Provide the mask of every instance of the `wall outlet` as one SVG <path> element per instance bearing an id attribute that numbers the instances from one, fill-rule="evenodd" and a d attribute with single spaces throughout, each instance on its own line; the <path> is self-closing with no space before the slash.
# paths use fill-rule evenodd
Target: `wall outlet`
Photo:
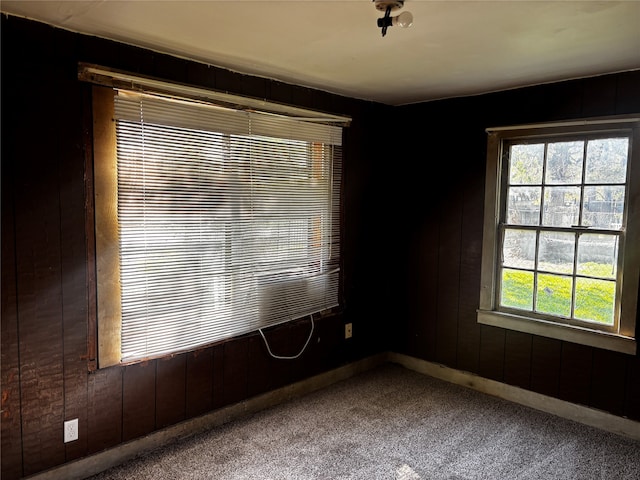
<path id="1" fill-rule="evenodd" d="M 352 337 L 352 323 L 349 323 L 345 324 L 345 339 L 348 339 Z"/>
<path id="2" fill-rule="evenodd" d="M 78 418 L 67 421 L 64 422 L 64 443 L 70 442 L 78 439 Z"/>

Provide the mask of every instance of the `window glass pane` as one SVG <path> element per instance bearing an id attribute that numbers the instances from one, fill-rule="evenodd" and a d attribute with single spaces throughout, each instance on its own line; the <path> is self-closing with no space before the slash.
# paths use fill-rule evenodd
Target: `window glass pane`
<path id="1" fill-rule="evenodd" d="M 513 229 L 506 229 L 504 233 L 503 252 L 503 266 L 512 267 L 533 269 L 535 265 L 536 234 L 534 231 Z"/>
<path id="2" fill-rule="evenodd" d="M 552 184 L 579 184 L 582 180 L 583 156 L 584 141 L 574 141 L 570 142 L 548 143 L 545 183 Z"/>
<path id="3" fill-rule="evenodd" d="M 502 269 L 502 285 L 500 302 L 501 306 L 531 311 L 533 307 L 533 273 L 525 271 L 512 269 Z"/>
<path id="4" fill-rule="evenodd" d="M 541 232 L 540 237 L 538 263 L 538 269 L 540 270 L 558 273 L 573 273 L 573 266 L 575 247 L 575 234 L 571 233 L 553 232 Z"/>
<path id="5" fill-rule="evenodd" d="M 609 138 L 605 139 L 592 140 L 588 142 L 585 177 L 585 183 L 626 183 L 628 149 L 629 143 L 628 138 Z"/>
<path id="6" fill-rule="evenodd" d="M 510 187 L 508 190 L 508 195 L 507 216 L 506 223 L 514 225 L 539 225 L 541 191 L 540 187 Z"/>
<path id="7" fill-rule="evenodd" d="M 582 225 L 604 229 L 619 230 L 622 224 L 625 196 L 625 187 L 621 186 L 589 186 L 584 188 L 584 201 Z"/>
<path id="8" fill-rule="evenodd" d="M 611 281 L 582 278 L 576 278 L 576 302 L 574 315 L 578 319 L 597 322 L 612 326 L 614 322 L 615 282 Z"/>
<path id="9" fill-rule="evenodd" d="M 537 283 L 536 311 L 564 317 L 571 317 L 572 284 L 572 278 L 558 275 L 542 274 L 538 274 Z"/>
<path id="10" fill-rule="evenodd" d="M 603 278 L 615 279 L 617 271 L 618 237 L 614 235 L 581 234 L 579 238 L 578 243 L 578 252 L 577 273 L 581 275 L 585 275 Z"/>
<path id="11" fill-rule="evenodd" d="M 580 187 L 546 187 L 544 193 L 544 204 L 542 224 L 545 226 L 562 227 L 570 227 L 578 224 L 580 203 Z"/>
<path id="12" fill-rule="evenodd" d="M 509 173 L 509 184 L 542 184 L 542 171 L 544 155 L 544 143 L 530 145 L 524 144 L 511 146 Z"/>

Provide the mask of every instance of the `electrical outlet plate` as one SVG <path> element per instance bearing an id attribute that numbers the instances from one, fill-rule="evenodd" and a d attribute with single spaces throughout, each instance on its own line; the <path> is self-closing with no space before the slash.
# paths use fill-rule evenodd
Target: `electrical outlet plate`
<path id="1" fill-rule="evenodd" d="M 351 323 L 347 323 L 346 325 L 345 323 L 345 339 L 348 339 L 352 337 L 352 325 Z"/>
<path id="2" fill-rule="evenodd" d="M 65 443 L 73 441 L 78 439 L 78 418 L 67 421 L 64 422 L 64 441 Z"/>

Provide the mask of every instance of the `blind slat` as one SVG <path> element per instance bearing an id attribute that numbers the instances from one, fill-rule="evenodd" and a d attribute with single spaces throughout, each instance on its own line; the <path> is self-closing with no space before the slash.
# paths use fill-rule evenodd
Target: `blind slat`
<path id="1" fill-rule="evenodd" d="M 211 131 L 224 134 L 262 136 L 314 142 L 332 145 L 342 145 L 342 127 L 302 121 L 297 119 L 268 113 L 241 111 L 205 104 L 165 98 L 143 93 L 120 91 L 116 99 L 119 118 L 136 122 L 142 118 L 145 123 L 172 126 L 187 129 Z"/>

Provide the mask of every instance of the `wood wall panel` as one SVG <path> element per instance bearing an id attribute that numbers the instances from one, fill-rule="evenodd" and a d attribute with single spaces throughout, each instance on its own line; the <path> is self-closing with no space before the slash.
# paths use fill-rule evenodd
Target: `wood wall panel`
<path id="1" fill-rule="evenodd" d="M 616 94 L 616 99 L 615 114 L 627 114 L 640 112 L 640 95 L 638 95 L 638 85 L 640 85 L 640 70 L 622 73 L 616 76 L 617 81 Z"/>
<path id="2" fill-rule="evenodd" d="M 479 369 L 479 374 L 484 377 L 498 381 L 504 381 L 504 377 L 505 339 L 506 331 L 503 329 L 491 326 L 481 325 L 481 331 Z"/>
<path id="3" fill-rule="evenodd" d="M 291 90 L 291 100 L 294 105 L 298 105 L 304 107 L 313 107 L 313 91 L 310 89 L 302 86 L 290 85 L 289 87 Z"/>
<path id="4" fill-rule="evenodd" d="M 38 88 L 29 81 L 25 81 L 12 93 L 20 97 L 23 110 L 12 118 L 16 134 L 15 142 L 20 146 L 20 157 L 31 161 L 21 161 L 15 167 L 15 220 L 20 366 L 22 406 L 22 429 L 24 473 L 28 475 L 61 463 L 65 458 L 65 450 L 62 438 L 64 413 L 63 366 L 63 336 L 62 313 L 60 206 L 58 176 L 58 152 L 48 146 L 57 144 L 56 131 L 49 124 L 53 119 L 44 106 L 58 94 L 52 83 Z M 38 142 L 33 141 L 34 130 L 40 131 Z M 49 63 L 44 63 L 42 75 L 48 72 Z"/>
<path id="5" fill-rule="evenodd" d="M 594 349 L 593 356 L 593 367 L 591 385 L 591 406 L 598 409 L 610 412 L 616 415 L 624 415 L 624 403 L 627 373 L 627 355 L 606 350 Z"/>
<path id="6" fill-rule="evenodd" d="M 53 37 L 54 43 L 54 57 L 53 67 L 55 70 L 55 79 L 51 79 L 56 83 L 66 84 L 66 89 L 74 88 L 77 79 L 78 37 L 74 32 L 66 30 L 61 31 L 56 31 Z M 68 124 L 63 126 L 57 126 L 57 128 L 68 129 L 69 132 L 74 131 L 73 135 L 77 135 L 77 128 L 81 125 L 77 122 L 80 118 L 69 112 Z M 60 95 L 56 100 L 58 102 L 69 101 L 73 104 L 77 99 L 70 99 L 73 95 L 70 90 L 66 90 L 64 95 Z M 60 146 L 63 148 L 80 148 L 80 145 L 70 145 Z"/>
<path id="7" fill-rule="evenodd" d="M 186 83 L 187 77 L 187 66 L 189 62 L 185 59 L 163 55 L 156 55 L 154 58 L 152 75 L 167 81 L 185 84 Z"/>
<path id="8" fill-rule="evenodd" d="M 561 348 L 562 342 L 558 340 L 544 337 L 532 336 L 531 361 L 531 390 L 550 396 L 557 397 L 558 393 L 560 377 Z"/>
<path id="9" fill-rule="evenodd" d="M 268 85 L 268 97 L 277 102 L 280 102 L 285 104 L 289 104 L 293 103 L 292 96 L 292 91 L 290 85 L 277 81 L 271 81 Z"/>
<path id="10" fill-rule="evenodd" d="M 0 447 L 0 461 L 2 465 L 1 478 L 17 478 L 22 476 L 22 449 L 21 423 L 20 382 L 17 350 L 17 319 L 15 312 L 11 313 L 11 306 L 5 306 L 3 301 L 1 334 L 4 341 L 15 341 L 15 348 L 3 348 L 1 354 L 1 368 L 2 372 L 1 385 L 1 415 L 0 419 L 1 427 L 0 436 L 1 440 Z M 3 277 L 3 296 L 5 285 L 5 277 Z"/>
<path id="11" fill-rule="evenodd" d="M 225 405 L 225 399 L 224 395 L 225 391 L 224 378 L 224 350 L 225 344 L 214 346 L 212 351 L 213 361 L 213 378 L 212 376 L 213 390 L 212 406 L 214 409 Z"/>
<path id="12" fill-rule="evenodd" d="M 529 87 L 493 93 L 475 99 L 471 98 L 460 106 L 462 110 L 471 108 L 471 103 L 479 102 L 475 106 L 476 116 L 482 124 L 482 128 L 474 132 L 467 132 L 470 136 L 480 132 L 486 128 L 562 120 L 579 118 L 582 114 L 583 89 L 582 80 L 577 80 L 572 82 L 563 82 Z"/>
<path id="13" fill-rule="evenodd" d="M 311 371 L 312 360 L 310 354 L 310 347 L 314 342 L 317 337 L 314 320 L 313 325 L 309 316 L 306 316 L 303 320 L 291 323 L 289 332 L 291 338 L 290 342 L 292 350 L 288 356 L 299 356 L 291 360 L 287 360 L 290 364 L 290 374 L 289 383 L 294 383 L 306 377 Z"/>
<path id="14" fill-rule="evenodd" d="M 547 120 L 555 113 L 549 110 L 547 102 L 552 96 L 554 105 L 552 110 L 565 109 L 564 105 L 571 105 L 575 111 L 574 115 L 579 115 L 580 103 L 579 98 L 571 97 L 572 88 L 567 88 L 565 92 L 561 87 L 559 92 L 546 91 L 535 87 L 529 87 L 524 89 L 493 93 L 479 100 L 479 104 L 475 106 L 475 111 L 478 112 L 479 121 L 484 124 L 482 128 L 523 124 Z"/>
<path id="15" fill-rule="evenodd" d="M 216 72 L 215 78 L 216 82 L 215 87 L 218 90 L 224 92 L 237 92 L 241 85 L 242 79 L 242 75 L 238 73 L 227 70 L 220 70 Z"/>
<path id="16" fill-rule="evenodd" d="M 477 310 L 479 303 L 479 288 L 481 269 L 483 214 L 482 202 L 478 200 L 482 198 L 484 191 L 484 177 L 477 167 L 467 175 L 462 215 L 461 238 L 461 251 L 458 314 L 457 359 L 457 368 L 470 372 L 477 373 L 479 366 L 480 336 L 480 326 L 477 322 Z"/>
<path id="17" fill-rule="evenodd" d="M 222 394 L 222 404 L 226 405 L 240 401 L 247 397 L 248 388 L 247 384 L 248 372 L 248 347 L 249 343 L 247 337 L 240 338 L 223 344 L 222 375 L 222 380 L 224 387 Z"/>
<path id="18" fill-rule="evenodd" d="M 314 375 L 330 369 L 339 367 L 345 363 L 344 359 L 345 357 L 344 350 L 348 348 L 348 342 L 345 342 L 344 335 L 344 324 L 346 323 L 341 315 L 327 317 L 316 320 L 314 337 L 309 347 L 310 351 L 309 374 Z"/>
<path id="19" fill-rule="evenodd" d="M 249 397 L 261 394 L 269 390 L 271 383 L 271 370 L 270 365 L 272 360 L 268 355 L 263 340 L 260 335 L 250 335 L 248 342 L 248 356 L 250 360 L 250 368 L 248 369 L 247 376 L 248 389 L 247 393 Z"/>
<path id="20" fill-rule="evenodd" d="M 91 63 L 106 66 L 117 69 L 121 69 L 127 67 L 136 67 L 136 73 L 142 73 L 142 67 L 143 63 L 136 65 L 136 61 L 144 62 L 144 59 L 140 57 L 134 59 L 132 53 L 137 49 L 133 49 L 123 44 L 115 44 L 97 36 L 86 36 L 78 39 L 78 62 Z M 147 61 L 152 60 L 156 55 L 152 53 L 147 53 Z"/>
<path id="21" fill-rule="evenodd" d="M 537 90 L 540 94 L 541 101 L 535 106 L 535 119 L 543 122 L 575 118 L 579 118 L 582 114 L 583 90 L 583 83 L 580 79 L 576 81 L 571 82 L 552 84 L 535 88 L 531 87 L 528 91 Z M 533 118 L 528 118 L 531 114 L 525 111 L 523 114 L 524 123 L 531 122 Z M 522 92 L 516 92 L 518 98 L 522 98 Z"/>
<path id="22" fill-rule="evenodd" d="M 43 69 L 56 63 L 56 42 L 57 30 L 44 24 L 35 25 L 26 32 L 22 30 L 24 26 L 16 22 L 4 22 L 2 28 L 3 35 L 14 35 L 20 37 L 20 49 L 8 48 L 10 44 L 2 42 L 2 57 L 3 67 L 7 67 L 10 63 L 4 64 L 8 59 L 17 70 L 13 71 L 15 77 L 20 77 L 23 81 L 15 84 L 16 88 L 25 88 L 38 77 L 32 77 L 33 74 L 41 74 Z M 3 84 L 8 76 L 3 68 Z"/>
<path id="23" fill-rule="evenodd" d="M 436 323 L 436 344 L 435 361 L 449 365 L 457 365 L 458 308 L 459 303 L 461 227 L 462 219 L 462 198 L 458 195 L 446 195 L 441 191 L 443 204 L 439 224 L 438 265 Z"/>
<path id="24" fill-rule="evenodd" d="M 288 356 L 293 350 L 292 346 L 288 343 L 287 332 L 283 326 L 275 326 L 275 327 L 264 329 L 263 331 L 267 344 L 263 340 L 258 334 L 257 337 L 262 344 L 262 349 L 254 352 L 256 353 L 260 352 L 258 357 L 264 365 L 261 369 L 266 369 L 267 374 L 266 385 L 268 389 L 278 388 L 289 383 L 291 378 L 290 369 L 291 366 L 289 361 L 275 358 L 268 354 L 267 343 L 272 354 L 278 356 Z"/>
<path id="25" fill-rule="evenodd" d="M 314 320 L 313 331 L 310 317 L 305 317 L 305 319 L 262 330 L 268 345 L 268 349 L 262 337 L 258 334 L 251 338 L 250 356 L 249 387 L 250 391 L 257 392 L 264 389 L 274 389 L 297 381 L 313 373 L 313 349 L 318 337 L 317 327 L 318 319 Z M 259 374 L 265 375 L 267 378 L 258 378 Z"/>
<path id="26" fill-rule="evenodd" d="M 88 377 L 87 433 L 88 437 L 88 454 L 95 453 L 120 444 L 123 440 L 123 369 L 117 366 L 93 371 Z"/>
<path id="27" fill-rule="evenodd" d="M 508 384 L 517 386 L 522 388 L 529 389 L 531 382 L 531 366 L 532 344 L 532 336 L 528 334 L 514 331 L 507 331 L 505 335 L 504 382 Z"/>
<path id="28" fill-rule="evenodd" d="M 155 397 L 156 413 L 155 428 L 158 429 L 177 423 L 185 419 L 186 415 L 186 376 L 187 354 L 182 354 L 156 360 L 156 376 Z"/>
<path id="29" fill-rule="evenodd" d="M 585 405 L 590 405 L 591 374 L 593 363 L 593 348 L 588 346 L 581 345 L 563 341 L 560 364 L 559 398 L 575 403 Z"/>
<path id="30" fill-rule="evenodd" d="M 191 418 L 205 413 L 212 409 L 213 401 L 213 348 L 206 348 L 206 349 L 194 351 L 187 354 L 186 378 L 186 418 Z"/>
<path id="31" fill-rule="evenodd" d="M 608 115 L 614 115 L 616 112 L 617 80 L 615 77 L 605 76 L 592 78 L 583 82 L 582 116 L 586 117 Z"/>
<path id="32" fill-rule="evenodd" d="M 316 318 L 314 321 L 314 332 L 305 353 L 305 357 L 306 371 L 308 375 L 314 375 L 321 372 L 323 363 L 323 354 L 329 345 L 330 320 L 328 318 L 324 319 Z M 341 340 L 344 344 L 344 339 Z"/>
<path id="33" fill-rule="evenodd" d="M 286 357 L 272 359 L 271 365 L 275 367 L 275 371 L 279 373 L 272 376 L 273 386 L 277 385 L 281 386 L 293 383 L 303 377 L 307 370 L 308 346 L 304 348 L 306 342 L 310 334 L 314 337 L 315 325 L 312 332 L 311 319 L 308 316 L 301 320 L 281 325 L 276 329 L 277 333 L 275 343 L 270 342 L 272 354 L 278 357 Z M 312 338 L 309 343 L 314 339 Z"/>
<path id="34" fill-rule="evenodd" d="M 88 447 L 87 424 L 88 383 L 87 372 L 88 367 L 87 336 L 88 299 L 87 294 L 87 257 L 85 227 L 85 199 L 84 178 L 85 170 L 81 123 L 84 114 L 82 96 L 75 95 L 76 85 L 75 79 L 60 74 L 61 81 L 56 84 L 56 111 L 60 113 L 56 126 L 58 138 L 71 138 L 74 142 L 59 142 L 60 213 L 61 217 L 61 254 L 63 338 L 64 344 L 64 420 L 78 419 L 79 439 L 65 444 L 66 454 L 66 462 L 86 455 Z M 67 58 L 73 51 L 75 37 L 67 32 L 58 37 L 56 48 L 59 57 L 66 58 L 62 66 L 72 64 Z"/>
<path id="35" fill-rule="evenodd" d="M 435 360 L 437 336 L 436 332 L 437 322 L 438 276 L 439 222 L 431 222 L 429 226 L 420 230 L 410 250 L 415 261 L 409 263 L 409 277 L 407 281 L 409 322 L 406 341 L 409 355 L 428 360 Z"/>
<path id="36" fill-rule="evenodd" d="M 626 401 L 624 409 L 624 415 L 630 418 L 636 419 L 640 419 L 640 357 L 636 356 L 635 358 L 629 358 L 627 361 L 628 368 L 627 369 L 626 396 Z"/>
<path id="37" fill-rule="evenodd" d="M 88 43 L 83 39 L 80 45 L 88 45 L 87 49 L 98 49 L 99 58 L 93 61 L 103 66 L 108 66 L 132 73 L 137 73 L 145 75 L 151 75 L 154 70 L 156 57 L 160 55 L 145 49 L 124 44 L 114 44 L 106 40 L 100 39 L 95 39 L 94 43 Z M 79 57 L 81 61 L 89 62 L 84 59 L 86 54 Z"/>
<path id="38" fill-rule="evenodd" d="M 123 374 L 123 394 L 122 398 L 123 410 L 122 418 L 123 430 L 123 441 L 131 440 L 150 433 L 155 429 L 156 405 L 156 360 L 125 366 Z"/>
<path id="39" fill-rule="evenodd" d="M 256 77 L 248 75 L 243 75 L 241 79 L 240 93 L 247 96 L 254 98 L 262 99 L 267 98 L 267 79 L 260 77 Z"/>
<path id="40" fill-rule="evenodd" d="M 13 185 L 7 180 L 13 177 L 11 165 L 5 160 L 15 154 L 10 137 L 6 138 L 3 131 L 2 151 L 1 202 L 1 253 L 2 257 L 0 334 L 2 339 L 2 347 L 0 351 L 0 388 L 1 394 L 0 411 L 0 463 L 2 467 L 0 478 L 17 478 L 22 476 L 22 448 L 19 355 L 18 345 L 19 341 L 18 330 L 15 251 L 14 210 L 14 196 Z"/>
<path id="41" fill-rule="evenodd" d="M 264 337 L 268 343 L 268 347 L 261 335 L 257 334 L 249 336 L 248 355 L 248 370 L 247 375 L 248 395 L 251 396 L 289 384 L 315 373 L 316 364 L 318 356 L 317 349 L 320 327 L 329 321 L 314 319 L 313 332 L 310 317 L 302 320 L 269 328 L 263 330 Z M 327 339 L 322 349 L 326 351 L 330 344 Z M 278 357 L 297 357 L 298 358 L 275 358 Z"/>
<path id="42" fill-rule="evenodd" d="M 199 85 L 205 88 L 214 88 L 216 84 L 216 69 L 209 65 L 190 62 L 187 65 L 186 79 L 187 83 Z"/>

